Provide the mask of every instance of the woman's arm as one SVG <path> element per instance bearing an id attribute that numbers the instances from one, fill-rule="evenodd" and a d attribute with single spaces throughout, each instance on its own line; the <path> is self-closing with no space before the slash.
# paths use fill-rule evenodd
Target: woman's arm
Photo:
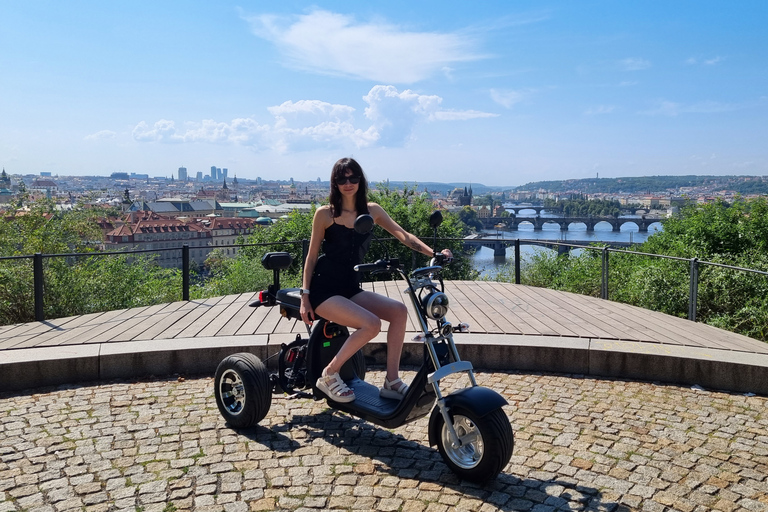
<path id="1" fill-rule="evenodd" d="M 375 222 L 391 234 L 403 244 L 415 251 L 430 257 L 434 256 L 435 251 L 417 237 L 403 229 L 398 223 L 394 221 L 384 209 L 379 205 L 375 203 L 369 203 L 369 211 Z M 452 258 L 452 254 L 450 250 L 444 248 L 443 252 L 447 257 Z"/>

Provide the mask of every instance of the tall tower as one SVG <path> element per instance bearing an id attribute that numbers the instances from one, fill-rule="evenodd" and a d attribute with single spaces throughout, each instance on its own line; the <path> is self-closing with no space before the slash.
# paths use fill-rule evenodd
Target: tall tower
<path id="1" fill-rule="evenodd" d="M 178 180 L 186 182 L 188 178 L 188 175 L 186 167 L 180 167 L 178 170 Z"/>

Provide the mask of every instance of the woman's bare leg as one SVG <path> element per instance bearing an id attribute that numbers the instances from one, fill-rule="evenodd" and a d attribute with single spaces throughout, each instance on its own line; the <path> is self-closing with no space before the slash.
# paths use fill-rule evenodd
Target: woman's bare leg
<path id="1" fill-rule="evenodd" d="M 339 351 L 326 368 L 328 374 L 339 372 L 343 364 L 348 360 L 360 349 L 381 331 L 381 320 L 377 315 L 352 301 L 341 296 L 335 296 L 326 300 L 316 308 L 317 314 L 327 320 L 355 329 L 344 343 Z"/>
<path id="2" fill-rule="evenodd" d="M 389 322 L 387 337 L 387 380 L 391 382 L 399 378 L 399 369 L 407 321 L 407 308 L 403 303 L 385 296 L 371 292 L 364 291 L 352 297 L 352 301 L 369 311 L 379 318 Z"/>

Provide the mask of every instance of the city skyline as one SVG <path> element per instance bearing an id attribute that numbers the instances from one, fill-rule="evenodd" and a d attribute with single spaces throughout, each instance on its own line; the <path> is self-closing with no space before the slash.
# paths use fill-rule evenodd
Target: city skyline
<path id="1" fill-rule="evenodd" d="M 587 4 L 560 1 L 468 4 L 377 2 L 351 7 L 342 2 L 263 4 L 180 2 L 109 4 L 91 1 L 74 4 L 44 1 L 0 3 L 0 16 L 5 22 L 0 41 L 3 78 L 0 82 L 0 164 L 13 174 L 105 175 L 120 171 L 171 177 L 183 166 L 192 177 L 215 166 L 229 169 L 229 175 L 247 179 L 278 174 L 301 181 L 327 180 L 332 163 L 342 155 L 358 158 L 371 181 L 474 182 L 492 186 L 516 186 L 538 180 L 655 175 L 766 175 L 767 171 L 768 39 L 762 26 L 768 12 L 765 2 L 648 2 L 635 4 L 598 1 Z"/>

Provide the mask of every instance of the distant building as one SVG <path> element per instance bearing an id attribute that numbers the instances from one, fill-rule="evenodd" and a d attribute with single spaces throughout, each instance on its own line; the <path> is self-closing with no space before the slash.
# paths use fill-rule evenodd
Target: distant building
<path id="1" fill-rule="evenodd" d="M 4 168 L 3 168 L 1 173 L 0 174 L 0 188 L 12 189 L 11 188 L 11 181 Z"/>
<path id="2" fill-rule="evenodd" d="M 114 172 L 111 174 L 111 178 L 117 180 L 129 180 L 130 178 L 127 172 Z"/>
<path id="3" fill-rule="evenodd" d="M 240 236 L 246 237 L 252 233 L 256 226 L 256 220 L 249 218 L 219 217 L 200 219 L 200 224 L 208 229 L 211 234 L 211 245 L 213 249 L 221 248 L 222 253 L 228 256 L 236 256 L 238 249 L 237 247 L 224 247 L 235 244 Z"/>
<path id="4" fill-rule="evenodd" d="M 3 167 L 0 177 L 0 204 L 7 204 L 11 202 L 13 195 L 11 188 L 12 186 L 10 178 Z"/>
<path id="5" fill-rule="evenodd" d="M 45 179 L 37 179 L 39 180 L 34 180 L 30 187 L 30 190 L 36 192 L 40 192 L 52 194 L 58 192 L 58 186 L 54 181 Z"/>
<path id="6" fill-rule="evenodd" d="M 187 181 L 188 177 L 187 170 L 185 167 L 180 167 L 178 170 L 178 180 L 181 181 Z"/>
<path id="7" fill-rule="evenodd" d="M 159 215 L 150 211 L 133 211 L 125 217 L 123 225 L 107 233 L 104 243 L 105 250 L 163 250 L 158 253 L 157 263 L 161 266 L 167 268 L 179 268 L 182 264 L 182 246 L 186 244 L 190 246 L 190 260 L 195 262 L 199 265 L 203 265 L 210 251 L 211 231 L 199 224 L 192 222 L 186 223 L 178 219 Z"/>
<path id="8" fill-rule="evenodd" d="M 463 192 L 461 188 L 456 188 L 451 192 L 450 197 L 457 205 L 462 206 L 471 206 L 472 202 L 473 194 L 471 186 L 467 189 L 466 185 L 463 190 Z"/>
<path id="9" fill-rule="evenodd" d="M 128 210 L 133 212 L 144 211 L 150 211 L 154 213 L 173 218 L 184 216 L 187 217 L 202 217 L 220 212 L 221 208 L 216 200 L 202 199 L 163 198 L 156 201 L 134 201 Z"/>

